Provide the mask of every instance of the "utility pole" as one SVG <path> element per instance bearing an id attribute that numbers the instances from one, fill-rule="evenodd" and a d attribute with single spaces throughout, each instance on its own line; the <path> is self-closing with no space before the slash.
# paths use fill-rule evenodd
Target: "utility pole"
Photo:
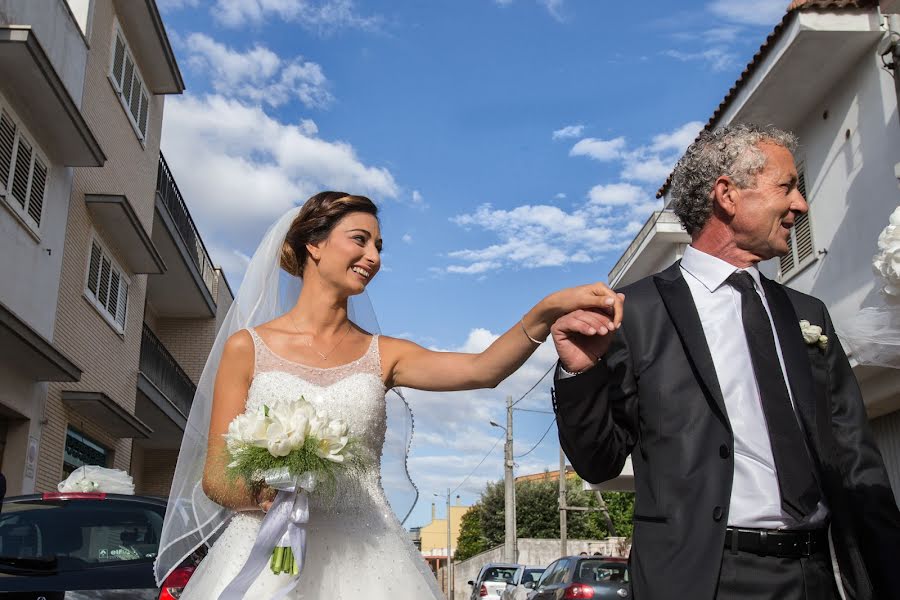
<path id="1" fill-rule="evenodd" d="M 454 600 L 454 589 L 453 564 L 452 552 L 451 545 L 452 541 L 451 536 L 451 529 L 452 525 L 451 521 L 451 489 L 448 487 L 447 494 L 447 564 L 448 586 L 448 600 Z"/>
<path id="2" fill-rule="evenodd" d="M 567 487 L 566 470 L 566 458 L 561 446 L 559 455 L 560 459 L 559 480 L 559 499 L 560 521 L 560 555 L 565 557 L 568 553 L 567 548 L 567 508 L 566 491 Z"/>
<path id="3" fill-rule="evenodd" d="M 505 483 L 505 552 L 506 560 L 511 563 L 517 563 L 516 501 L 515 491 L 513 447 L 513 421 L 512 396 L 507 396 L 506 403 L 507 415 L 505 432 L 506 438 L 504 449 Z"/>

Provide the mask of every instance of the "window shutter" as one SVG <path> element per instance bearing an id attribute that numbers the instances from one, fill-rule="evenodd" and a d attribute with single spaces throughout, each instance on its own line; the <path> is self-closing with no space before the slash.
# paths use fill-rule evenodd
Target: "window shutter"
<path id="1" fill-rule="evenodd" d="M 784 256 L 780 257 L 779 261 L 781 277 L 783 278 L 793 271 L 796 265 L 794 257 L 793 238 L 793 231 L 788 239 L 788 251 Z"/>
<path id="2" fill-rule="evenodd" d="M 121 37 L 117 33 L 114 54 L 114 58 L 112 68 L 112 75 L 120 90 L 124 89 L 123 80 L 123 74 L 125 59 L 125 44 Z"/>
<path id="3" fill-rule="evenodd" d="M 108 299 L 110 278 L 111 264 L 109 260 L 105 257 L 102 257 L 102 264 L 98 294 L 97 298 L 102 305 L 106 307 Z"/>
<path id="4" fill-rule="evenodd" d="M 30 191 L 29 191 L 28 214 L 35 222 L 39 227 L 41 222 L 42 212 L 47 175 L 47 168 L 39 158 L 35 157 Z"/>
<path id="5" fill-rule="evenodd" d="M 119 296 L 120 275 L 114 268 L 111 272 L 110 283 L 110 290 L 108 300 L 106 307 L 110 315 L 116 316 L 117 312 L 117 307 Z"/>
<path id="6" fill-rule="evenodd" d="M 12 162 L 16 130 L 15 124 L 4 110 L 0 116 L 0 189 L 6 190 L 9 182 L 10 170 L 12 166 Z"/>
<path id="7" fill-rule="evenodd" d="M 30 144 L 19 134 L 15 154 L 13 180 L 12 190 L 13 196 L 22 208 L 26 206 L 29 174 L 33 152 Z"/>
<path id="8" fill-rule="evenodd" d="M 126 53 L 125 60 L 124 73 L 122 87 L 122 92 L 126 104 L 130 104 L 130 102 L 132 91 L 131 89 L 134 75 L 134 64 L 129 56 Z"/>
<path id="9" fill-rule="evenodd" d="M 88 276 L 88 288 L 96 298 L 98 295 L 98 285 L 101 257 L 101 251 L 96 242 L 92 242 L 90 261 Z"/>
<path id="10" fill-rule="evenodd" d="M 117 310 L 115 314 L 115 319 L 123 329 L 125 327 L 125 323 L 127 311 L 127 301 L 128 285 L 124 279 L 120 279 L 118 293 L 119 291 L 117 302 Z"/>
<path id="11" fill-rule="evenodd" d="M 808 212 L 797 219 L 792 230 L 792 236 L 796 245 L 797 259 L 798 263 L 801 263 L 813 255 L 813 247 L 810 223 Z"/>
<path id="12" fill-rule="evenodd" d="M 141 97 L 143 92 L 141 83 L 136 69 L 133 74 L 131 89 L 131 95 L 129 99 L 129 108 L 135 123 L 139 123 Z"/>
<path id="13" fill-rule="evenodd" d="M 802 165 L 798 169 L 798 189 L 803 197 L 807 200 L 807 191 L 805 177 L 805 170 Z"/>
<path id="14" fill-rule="evenodd" d="M 140 98 L 140 107 L 138 123 L 140 131 L 143 137 L 146 137 L 149 107 L 149 98 L 145 90 L 142 87 Z"/>

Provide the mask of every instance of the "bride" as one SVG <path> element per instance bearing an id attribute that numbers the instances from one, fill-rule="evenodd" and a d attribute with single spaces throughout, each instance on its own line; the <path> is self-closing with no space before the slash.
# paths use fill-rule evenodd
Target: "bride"
<path id="1" fill-rule="evenodd" d="M 256 491 L 227 478 L 224 438 L 230 422 L 243 411 L 304 398 L 329 417 L 345 421 L 374 457 L 382 459 L 360 477 L 340 481 L 337 495 L 326 502 L 311 494 L 305 563 L 300 578 L 273 574 L 267 566 L 255 578 L 243 598 L 434 600 L 443 599 L 434 577 L 410 541 L 395 514 L 409 515 L 398 491 L 411 486 L 404 464 L 412 418 L 403 402 L 398 445 L 389 425 L 393 419 L 386 391 L 401 387 L 446 391 L 494 387 L 519 368 L 548 334 L 556 318 L 577 309 L 594 309 L 604 316 L 599 336 L 617 328 L 623 301 L 602 283 L 566 289 L 547 296 L 480 354 L 433 352 L 410 341 L 377 335 L 377 326 L 367 309 L 364 291 L 381 267 L 381 239 L 376 205 L 364 197 L 323 191 L 286 215 L 271 228 L 252 259 L 239 292 L 227 316 L 200 381 L 182 443 L 166 516 L 155 571 L 159 583 L 199 546 L 218 536 L 179 597 L 183 600 L 214 600 L 241 571 L 275 492 L 267 487 Z M 286 295 L 279 278 L 279 267 L 302 285 L 282 311 L 278 304 Z M 389 463 L 401 465 L 402 477 L 387 472 Z"/>

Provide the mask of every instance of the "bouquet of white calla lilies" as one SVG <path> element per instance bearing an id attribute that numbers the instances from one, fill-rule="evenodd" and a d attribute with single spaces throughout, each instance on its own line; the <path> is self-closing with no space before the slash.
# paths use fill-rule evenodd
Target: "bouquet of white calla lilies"
<path id="1" fill-rule="evenodd" d="M 317 411 L 309 401 L 302 397 L 298 401 L 267 406 L 238 415 L 230 424 L 224 436 L 229 459 L 227 469 L 229 477 L 243 480 L 252 490 L 267 485 L 292 493 L 334 493 L 338 474 L 357 472 L 365 468 L 367 462 L 358 450 L 359 442 L 351 436 L 349 426 L 341 420 L 329 419 Z M 280 545 L 274 549 L 270 565 L 274 574 L 285 573 L 297 575 L 298 567 L 290 546 Z"/>

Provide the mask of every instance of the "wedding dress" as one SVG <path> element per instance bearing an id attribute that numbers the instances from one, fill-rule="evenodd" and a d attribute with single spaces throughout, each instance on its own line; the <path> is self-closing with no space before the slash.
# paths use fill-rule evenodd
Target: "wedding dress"
<path id="1" fill-rule="evenodd" d="M 298 586 L 290 593 L 291 600 L 444 600 L 434 576 L 394 515 L 381 484 L 380 464 L 372 464 L 362 477 L 339 479 L 336 495 L 325 500 L 311 493 L 306 559 Z M 250 328 L 255 350 L 254 374 L 246 403 L 247 409 L 293 402 L 303 397 L 330 418 L 343 420 L 376 460 L 380 460 L 386 432 L 385 388 L 382 379 L 378 335 L 374 335 L 366 353 L 355 361 L 332 368 L 316 368 L 293 362 L 274 353 L 254 329 Z M 218 538 L 185 587 L 180 600 L 215 600 L 228 583 L 237 575 L 248 556 L 264 515 L 260 512 L 242 512 L 236 514 Z M 267 600 L 291 579 L 287 574 L 274 575 L 267 565 L 244 597 L 249 600 Z"/>

